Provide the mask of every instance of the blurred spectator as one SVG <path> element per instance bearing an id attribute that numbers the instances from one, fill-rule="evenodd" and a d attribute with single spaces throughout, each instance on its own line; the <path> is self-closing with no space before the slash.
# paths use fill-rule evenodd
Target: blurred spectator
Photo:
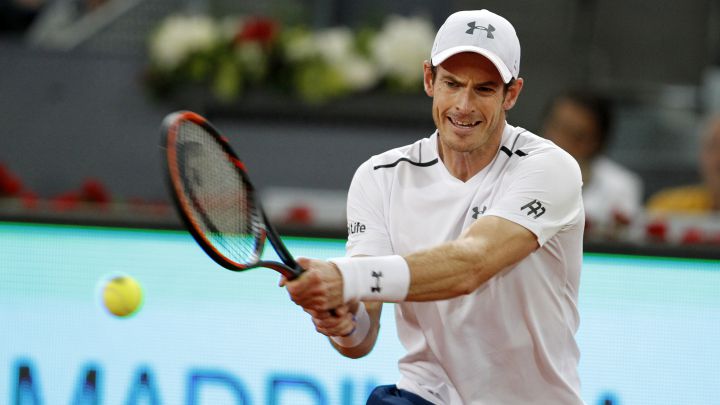
<path id="1" fill-rule="evenodd" d="M 0 33 L 7 32 L 14 32 L 21 33 L 30 26 L 40 10 L 45 4 L 45 0 L 0 0 Z"/>
<path id="2" fill-rule="evenodd" d="M 648 200 L 647 207 L 648 211 L 655 213 L 672 213 L 695 214 L 715 212 L 720 212 L 720 113 L 710 118 L 704 126 L 700 142 L 699 161 L 699 168 L 701 179 L 700 184 L 676 187 L 662 190 L 655 194 Z"/>
<path id="3" fill-rule="evenodd" d="M 23 188 L 22 182 L 18 176 L 10 170 L 0 161 L 0 197 L 15 197 L 19 195 Z"/>
<path id="4" fill-rule="evenodd" d="M 603 155 L 604 148 L 609 142 L 612 123 L 612 112 L 608 101 L 598 95 L 581 91 L 569 91 L 552 100 L 546 111 L 542 134 L 572 155 L 580 165 L 583 181 L 583 198 L 586 214 L 586 227 L 592 231 L 598 224 L 604 229 L 613 228 L 617 225 L 627 225 L 642 207 L 643 184 L 639 176 Z"/>

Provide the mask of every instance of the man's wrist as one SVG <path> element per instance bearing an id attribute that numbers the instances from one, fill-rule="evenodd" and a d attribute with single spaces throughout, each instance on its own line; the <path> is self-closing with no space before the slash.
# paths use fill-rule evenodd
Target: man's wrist
<path id="1" fill-rule="evenodd" d="M 328 260 L 336 265 L 342 276 L 343 282 L 343 302 L 348 302 L 353 300 L 364 301 L 402 302 L 406 297 L 409 289 L 410 279 L 409 268 L 405 259 L 398 255 L 389 256 L 340 258 Z"/>
<path id="2" fill-rule="evenodd" d="M 357 346 L 363 342 L 369 333 L 370 327 L 370 318 L 363 303 L 361 301 L 353 318 L 355 326 L 349 334 L 344 336 L 332 336 L 331 339 L 339 346 L 349 348 Z"/>

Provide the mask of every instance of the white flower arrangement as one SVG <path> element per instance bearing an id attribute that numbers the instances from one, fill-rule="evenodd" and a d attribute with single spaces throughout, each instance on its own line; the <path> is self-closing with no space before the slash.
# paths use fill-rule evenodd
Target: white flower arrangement
<path id="1" fill-rule="evenodd" d="M 327 91 L 332 94 L 336 91 L 351 92 L 368 90 L 377 84 L 379 80 L 379 73 L 370 59 L 359 52 L 354 34 L 349 28 L 342 27 L 321 30 L 313 33 L 300 33 L 288 40 L 285 48 L 288 61 L 300 64 L 316 62 L 324 64 L 327 70 L 326 74 L 335 79 Z M 322 99 L 322 94 L 318 93 L 314 95 Z"/>
<path id="2" fill-rule="evenodd" d="M 387 20 L 382 29 L 371 42 L 371 53 L 381 73 L 404 88 L 412 88 L 422 83 L 422 63 L 429 58 L 435 35 L 434 28 L 430 21 L 421 17 L 390 16 Z"/>
<path id="3" fill-rule="evenodd" d="M 150 67 L 146 80 L 158 96 L 168 96 L 178 88 L 189 85 L 206 86 L 219 101 L 230 102 L 240 96 L 249 87 L 272 87 L 276 90 L 290 91 L 306 101 L 318 103 L 349 94 L 373 90 L 414 91 L 422 88 L 422 63 L 429 55 L 434 35 L 431 23 L 424 18 L 391 16 L 380 31 L 365 30 L 362 36 L 346 26 L 312 31 L 292 26 L 281 31 L 278 23 L 269 19 L 241 17 L 227 17 L 215 20 L 207 16 L 170 16 L 160 24 L 149 40 Z"/>
<path id="4" fill-rule="evenodd" d="M 152 62 L 162 69 L 171 70 L 175 68 L 184 60 L 195 52 L 202 51 L 215 45 L 220 37 L 220 32 L 210 17 L 200 15 L 188 16 L 177 15 L 169 17 L 162 22 L 150 40 L 149 48 Z"/>

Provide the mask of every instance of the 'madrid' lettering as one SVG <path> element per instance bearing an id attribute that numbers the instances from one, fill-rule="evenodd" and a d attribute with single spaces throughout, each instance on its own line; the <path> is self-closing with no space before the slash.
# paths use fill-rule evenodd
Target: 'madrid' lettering
<path id="1" fill-rule="evenodd" d="M 521 211 L 528 209 L 527 216 L 534 215 L 534 219 L 536 219 L 544 214 L 546 210 L 539 201 L 536 199 L 521 207 Z"/>
<path id="2" fill-rule="evenodd" d="M 55 389 L 50 400 L 49 392 L 42 391 L 41 384 L 55 388 L 56 382 L 52 380 L 41 381 L 40 370 L 28 359 L 20 359 L 10 370 L 14 377 L 9 378 L 9 401 L 5 402 L 8 394 L 4 391 L 0 393 L 0 403 L 15 404 L 29 404 L 60 403 L 96 405 L 106 404 L 105 399 L 112 395 L 120 396 L 125 392 L 122 404 L 162 405 L 167 402 L 159 394 L 169 389 L 178 390 L 184 386 L 184 401 L 174 403 L 185 405 L 201 405 L 219 402 L 208 398 L 216 398 L 220 395 L 235 404 L 255 404 L 253 393 L 249 388 L 257 385 L 251 385 L 240 376 L 220 369 L 189 369 L 182 381 L 169 381 L 174 383 L 173 388 L 162 387 L 158 384 L 161 380 L 151 368 L 143 366 L 137 369 L 130 378 L 110 379 L 109 376 L 126 377 L 115 370 L 112 374 L 99 364 L 87 364 L 80 371 L 75 386 L 66 386 L 62 391 L 71 393 L 68 401 L 59 401 Z M 267 385 L 262 392 L 267 401 L 261 403 L 274 404 L 286 403 L 287 395 L 301 395 L 311 403 L 320 405 L 329 404 L 329 394 L 327 385 L 312 376 L 285 372 L 274 372 L 263 378 Z M 361 383 L 345 377 L 337 385 L 340 389 L 338 403 L 347 404 L 356 403 L 356 389 L 363 389 L 377 385 L 372 380 Z M 370 395 L 370 390 L 359 393 L 364 399 Z"/>
<path id="3" fill-rule="evenodd" d="M 352 222 L 348 224 L 348 234 L 364 233 L 366 229 L 365 225 L 359 222 Z"/>

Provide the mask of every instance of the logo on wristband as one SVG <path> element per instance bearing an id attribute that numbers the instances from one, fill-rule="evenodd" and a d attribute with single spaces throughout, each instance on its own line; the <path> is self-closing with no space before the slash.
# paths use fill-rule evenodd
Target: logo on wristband
<path id="1" fill-rule="evenodd" d="M 371 286 L 371 292 L 374 293 L 380 293 L 381 291 L 380 282 L 380 278 L 383 276 L 381 272 L 372 271 L 372 277 L 375 278 L 375 286 Z"/>

